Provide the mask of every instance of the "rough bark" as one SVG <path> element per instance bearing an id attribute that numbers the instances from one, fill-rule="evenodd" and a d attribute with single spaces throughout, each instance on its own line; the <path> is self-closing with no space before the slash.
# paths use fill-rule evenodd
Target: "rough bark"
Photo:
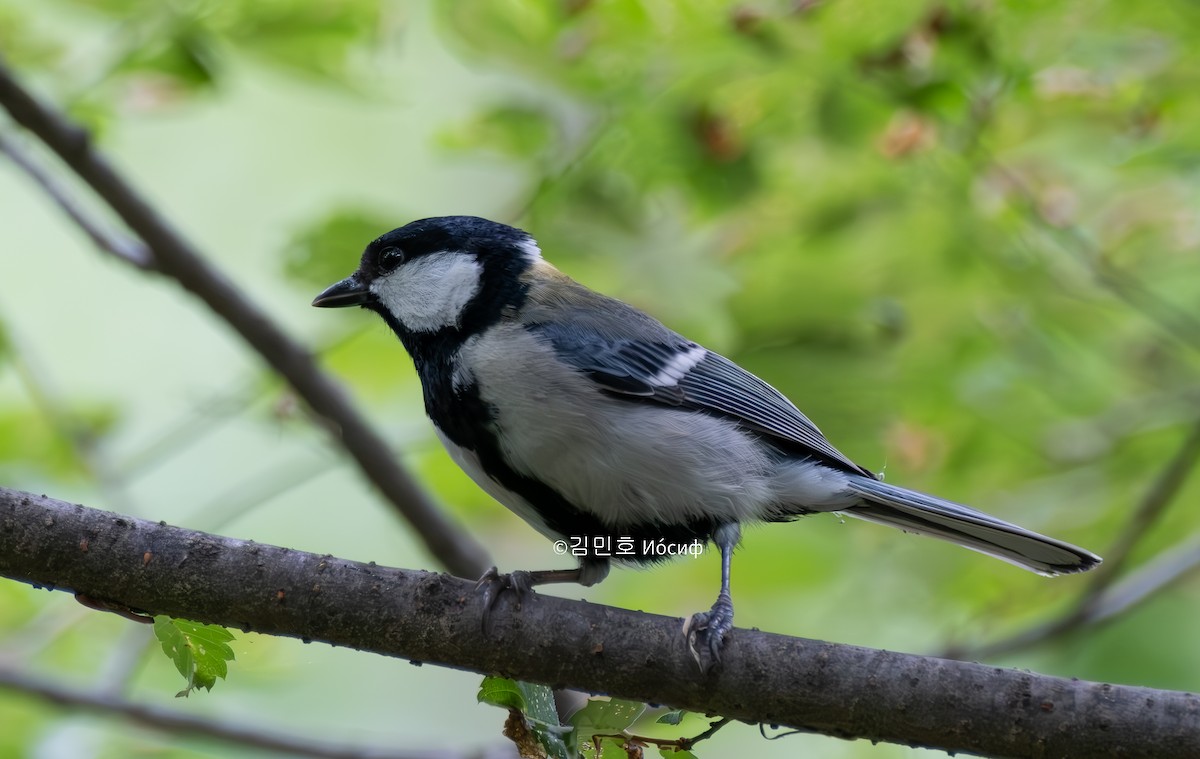
<path id="1" fill-rule="evenodd" d="M 1193 694 L 1065 679 L 976 664 L 876 650 L 739 629 L 732 634 L 721 665 L 702 675 L 682 641 L 682 620 L 547 596 L 534 596 L 516 611 L 505 597 L 496 609 L 487 635 L 481 627 L 481 600 L 472 583 L 444 574 L 395 569 L 222 537 L 96 510 L 18 491 L 0 489 L 0 575 L 54 589 L 64 589 L 142 610 L 458 668 L 827 734 L 997 756 L 1026 757 L 1200 757 L 1200 698 Z"/>

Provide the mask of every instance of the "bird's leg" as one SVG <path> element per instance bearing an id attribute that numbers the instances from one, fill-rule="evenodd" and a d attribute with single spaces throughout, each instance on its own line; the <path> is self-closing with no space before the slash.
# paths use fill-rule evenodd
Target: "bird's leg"
<path id="1" fill-rule="evenodd" d="M 522 601 L 531 594 L 534 586 L 555 583 L 577 583 L 586 587 L 596 584 L 606 577 L 610 568 L 609 559 L 601 557 L 586 557 L 581 559 L 578 567 L 570 569 L 524 571 L 520 570 L 501 575 L 494 566 L 487 570 L 478 581 L 476 587 L 483 590 L 484 598 L 484 610 L 482 622 L 485 633 L 490 631 L 490 617 L 492 610 L 505 591 L 511 591 L 516 597 L 516 609 L 520 610 Z"/>
<path id="2" fill-rule="evenodd" d="M 720 654 L 727 634 L 732 630 L 734 613 L 730 590 L 731 561 L 733 552 L 740 539 L 740 526 L 736 523 L 728 523 L 720 526 L 714 531 L 713 539 L 721 553 L 721 587 L 716 601 L 710 611 L 694 614 L 683 628 L 690 650 L 702 670 L 706 671 L 720 661 Z M 696 647 L 696 642 L 699 637 L 704 637 L 711 658 L 708 664 L 704 664 Z"/>

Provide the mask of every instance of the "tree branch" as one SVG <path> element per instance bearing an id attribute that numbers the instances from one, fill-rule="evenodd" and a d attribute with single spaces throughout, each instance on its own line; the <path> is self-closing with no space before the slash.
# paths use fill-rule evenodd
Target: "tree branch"
<path id="1" fill-rule="evenodd" d="M 1024 757 L 1188 757 L 1200 755 L 1200 697 L 1186 693 L 1078 681 L 961 662 L 847 646 L 740 629 L 731 636 L 721 666 L 700 674 L 682 639 L 681 620 L 536 594 L 515 611 L 506 596 L 494 612 L 489 636 L 481 631 L 482 602 L 472 583 L 445 575 L 394 569 L 220 537 L 72 505 L 41 496 L 0 488 L 0 575 L 47 587 L 64 588 L 138 609 L 458 668 L 622 697 L 830 735 L 999 756 Z"/>
<path id="2" fill-rule="evenodd" d="M 352 747 L 326 743 L 309 737 L 269 732 L 257 726 L 241 725 L 134 702 L 117 696 L 83 691 L 5 666 L 0 666 L 0 688 L 6 688 L 33 695 L 51 703 L 97 713 L 116 714 L 143 726 L 168 733 L 225 741 L 248 747 L 319 759 L 466 759 L 464 753 L 448 751 L 399 752 L 381 749 Z"/>
<path id="3" fill-rule="evenodd" d="M 413 526 L 429 551 L 452 573 L 476 578 L 489 563 L 485 549 L 449 520 L 397 463 L 389 445 L 359 414 L 338 385 L 319 369 L 309 352 L 283 332 L 255 303 L 206 261 L 195 248 L 168 224 L 111 166 L 92 146 L 89 134 L 54 109 L 40 102 L 18 82 L 0 59 L 0 102 L 15 121 L 40 139 L 116 213 L 145 246 L 150 258 L 143 266 L 174 279 L 228 323 L 274 370 L 287 380 L 315 414 L 324 418 L 365 475 Z M 122 261 L 133 262 L 129 256 L 116 256 Z M 102 249 L 113 252 L 109 246 L 102 244 Z"/>

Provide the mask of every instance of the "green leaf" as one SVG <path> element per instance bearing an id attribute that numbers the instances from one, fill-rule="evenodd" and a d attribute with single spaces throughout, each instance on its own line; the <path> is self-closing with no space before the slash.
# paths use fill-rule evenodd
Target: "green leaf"
<path id="1" fill-rule="evenodd" d="M 662 714 L 656 721 L 657 723 L 671 725 L 679 725 L 685 717 L 686 713 L 684 710 L 675 710 Z"/>
<path id="2" fill-rule="evenodd" d="M 525 714 L 527 705 L 519 683 L 510 679 L 491 676 L 487 676 L 482 682 L 477 697 L 478 702 L 485 703 L 503 708 L 515 709 Z"/>
<path id="3" fill-rule="evenodd" d="M 573 714 L 568 722 L 575 728 L 577 748 L 581 753 L 595 751 L 602 756 L 604 747 L 611 746 L 620 751 L 625 738 L 604 738 L 599 741 L 600 745 L 591 744 L 594 735 L 624 734 L 644 712 L 646 708 L 645 703 L 607 697 L 591 697 L 585 706 Z"/>
<path id="4" fill-rule="evenodd" d="M 591 697 L 583 708 L 574 713 L 569 721 L 581 736 L 589 736 L 593 734 L 622 732 L 628 729 L 642 714 L 646 708 L 645 704 L 640 702 L 606 697 Z"/>
<path id="5" fill-rule="evenodd" d="M 187 687 L 178 693 L 176 697 L 185 697 L 198 688 L 212 689 L 218 677 L 225 680 L 227 673 L 227 661 L 234 660 L 234 653 L 228 642 L 234 640 L 234 636 L 228 629 L 215 625 L 207 625 L 160 615 L 154 619 L 154 631 L 164 651 L 187 682 Z"/>
<path id="6" fill-rule="evenodd" d="M 560 725 L 552 689 L 546 686 L 490 676 L 482 681 L 477 701 L 521 712 L 525 717 L 528 725 L 547 754 L 555 759 L 574 759 L 578 752 L 564 740 L 564 735 L 571 730 Z"/>

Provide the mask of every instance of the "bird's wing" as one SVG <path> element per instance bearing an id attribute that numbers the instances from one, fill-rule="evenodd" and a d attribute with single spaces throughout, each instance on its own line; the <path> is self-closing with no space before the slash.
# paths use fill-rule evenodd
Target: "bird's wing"
<path id="1" fill-rule="evenodd" d="M 784 396 L 768 384 L 731 361 L 654 323 L 651 341 L 604 334 L 583 324 L 551 322 L 528 325 L 529 329 L 549 343 L 561 360 L 579 370 L 606 391 L 620 396 L 721 415 L 734 420 L 745 427 L 784 443 L 785 448 L 800 448 L 856 473 L 873 476 L 831 445 L 816 426 Z"/>

